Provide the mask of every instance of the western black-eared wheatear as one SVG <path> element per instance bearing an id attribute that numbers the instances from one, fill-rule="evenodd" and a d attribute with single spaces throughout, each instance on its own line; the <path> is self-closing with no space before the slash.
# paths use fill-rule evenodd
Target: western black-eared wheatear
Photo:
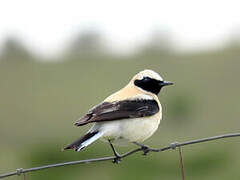
<path id="1" fill-rule="evenodd" d="M 165 86 L 172 85 L 172 82 L 164 81 L 159 74 L 151 70 L 144 70 L 135 75 L 125 87 L 108 97 L 102 102 L 91 109 L 85 115 L 75 122 L 75 126 L 82 126 L 89 123 L 93 123 L 92 127 L 85 135 L 63 149 L 73 149 L 76 151 L 80 151 L 95 141 L 100 138 L 109 141 L 115 155 L 117 155 L 112 144 L 121 144 L 127 142 L 131 142 L 141 146 L 140 142 L 142 142 L 151 136 L 157 129 L 161 119 L 162 119 L 162 108 L 157 96 L 162 88 Z"/>

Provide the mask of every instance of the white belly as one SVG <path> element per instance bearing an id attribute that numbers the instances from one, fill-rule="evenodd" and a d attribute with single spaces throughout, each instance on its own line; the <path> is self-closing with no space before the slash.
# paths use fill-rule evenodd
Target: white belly
<path id="1" fill-rule="evenodd" d="M 92 130 L 96 130 L 104 132 L 104 135 L 101 137 L 104 139 L 111 139 L 113 143 L 118 144 L 122 144 L 126 142 L 141 142 L 145 140 L 151 136 L 157 129 L 160 122 L 161 117 L 160 114 L 156 114 L 155 116 L 149 117 L 130 119 L 118 120 L 106 122 L 101 122 L 97 123 L 93 126 Z"/>

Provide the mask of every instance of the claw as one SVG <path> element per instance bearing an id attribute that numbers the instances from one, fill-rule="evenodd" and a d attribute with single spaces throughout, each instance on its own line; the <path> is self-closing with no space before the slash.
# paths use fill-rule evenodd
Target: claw
<path id="1" fill-rule="evenodd" d="M 147 155 L 150 151 L 150 147 L 146 145 L 141 144 L 136 142 L 132 142 L 138 146 L 140 146 L 142 151 L 143 151 L 143 155 Z"/>
<path id="2" fill-rule="evenodd" d="M 121 157 L 119 156 L 115 156 L 115 157 L 112 162 L 115 164 L 119 164 L 121 160 Z"/>
<path id="3" fill-rule="evenodd" d="M 143 150 L 143 155 L 146 156 L 150 151 L 149 146 L 144 146 L 146 145 L 142 146 L 141 145 L 142 152 Z"/>

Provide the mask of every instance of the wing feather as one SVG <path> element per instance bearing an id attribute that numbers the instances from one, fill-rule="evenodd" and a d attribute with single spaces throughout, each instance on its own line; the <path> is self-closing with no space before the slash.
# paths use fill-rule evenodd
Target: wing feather
<path id="1" fill-rule="evenodd" d="M 140 99 L 136 100 L 129 100 L 110 102 L 104 102 L 96 106 L 89 110 L 89 112 L 84 116 L 78 120 L 76 121 L 75 125 L 77 126 L 81 126 L 89 123 L 105 121 L 110 121 L 124 119 L 131 118 L 135 118 L 151 116 L 155 114 L 159 111 L 159 107 L 157 102 L 154 100 L 147 100 Z"/>

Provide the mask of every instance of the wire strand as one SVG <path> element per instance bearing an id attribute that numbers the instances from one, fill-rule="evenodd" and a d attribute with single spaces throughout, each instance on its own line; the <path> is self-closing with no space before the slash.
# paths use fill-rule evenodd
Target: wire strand
<path id="1" fill-rule="evenodd" d="M 41 170 L 56 167 L 60 167 L 64 166 L 80 164 L 96 162 L 105 161 L 114 160 L 115 156 L 111 156 L 107 157 L 103 157 L 99 158 L 82 160 L 66 162 L 54 164 L 47 165 L 36 167 L 25 169 L 21 168 L 16 170 L 16 171 L 11 172 L 0 175 L 0 178 L 3 178 L 11 176 L 25 174 L 29 172 Z M 210 137 L 199 139 L 187 141 L 180 143 L 176 142 L 172 143 L 168 146 L 161 148 L 148 148 L 149 152 L 160 152 L 173 149 L 176 149 L 176 147 L 181 147 L 194 144 L 200 143 L 217 140 L 220 139 L 236 137 L 240 137 L 240 133 L 229 133 L 231 134 L 226 134 Z M 143 150 L 142 148 L 138 148 L 121 155 L 119 155 L 121 159 Z"/>

